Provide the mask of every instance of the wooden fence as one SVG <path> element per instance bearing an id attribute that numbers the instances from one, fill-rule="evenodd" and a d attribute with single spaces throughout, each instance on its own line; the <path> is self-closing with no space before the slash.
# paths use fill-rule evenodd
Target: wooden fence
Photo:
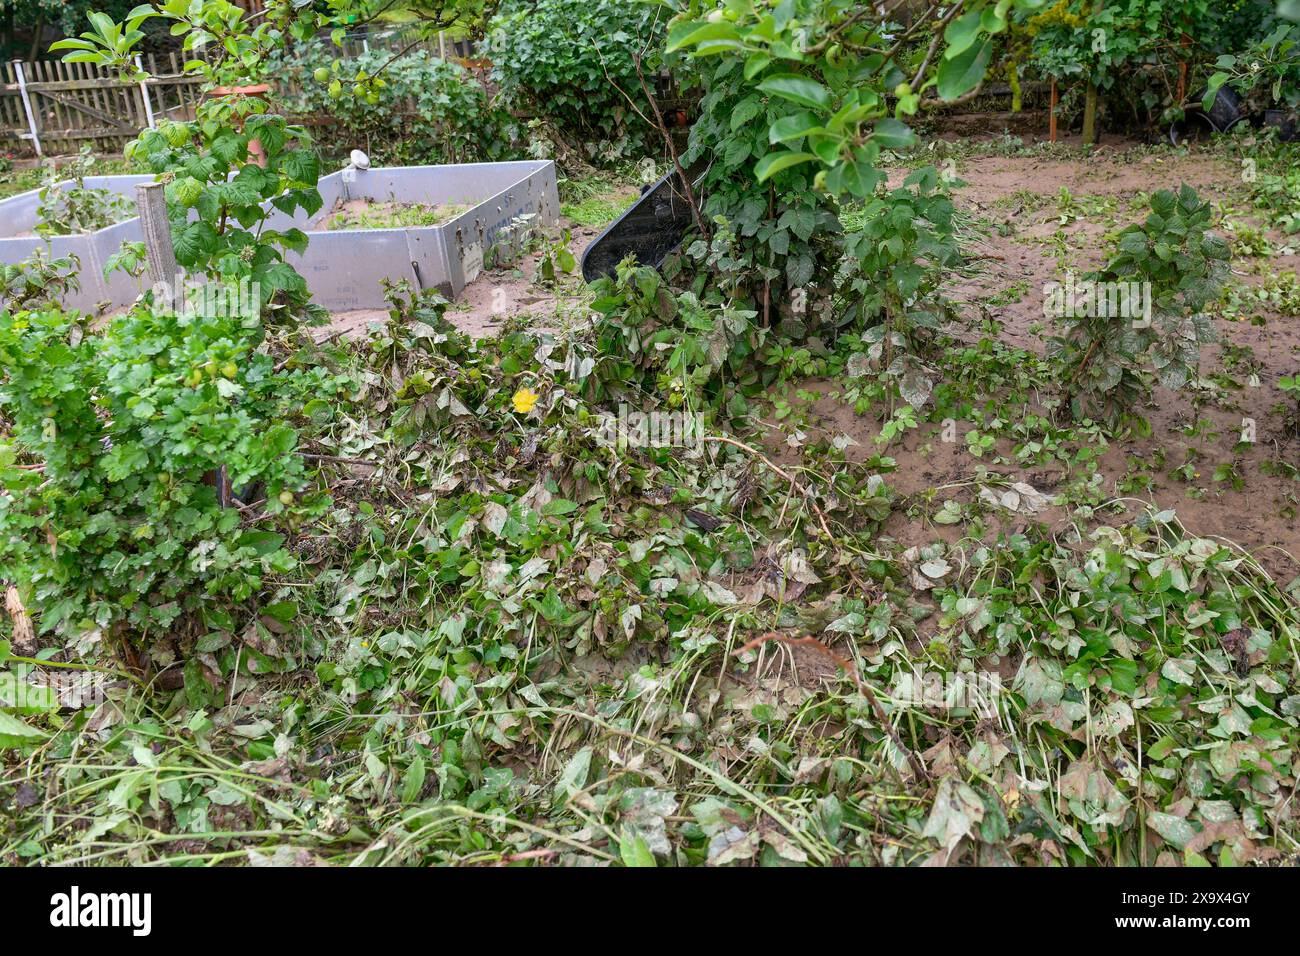
<path id="1" fill-rule="evenodd" d="M 88 142 L 98 152 L 118 152 L 143 129 L 162 119 L 190 119 L 201 92 L 201 79 L 181 73 L 181 59 L 174 53 L 164 57 L 147 55 L 141 64 L 151 76 L 143 83 L 126 82 L 100 67 L 52 60 L 0 63 L 0 148 L 46 155 L 70 154 Z M 355 57 L 367 52 L 401 53 L 421 48 L 444 57 L 465 60 L 474 56 L 473 44 L 440 36 L 423 37 L 413 30 L 399 29 L 346 35 L 340 45 L 325 45 L 341 57 Z"/>
<path id="2" fill-rule="evenodd" d="M 200 79 L 182 74 L 180 58 L 174 54 L 163 58 L 149 56 L 141 63 L 153 76 L 143 84 L 124 81 L 99 66 L 50 60 L 5 63 L 0 68 L 0 139 L 40 155 L 73 152 L 86 142 L 100 152 L 118 151 L 145 128 L 164 118 L 190 118 L 200 93 Z"/>

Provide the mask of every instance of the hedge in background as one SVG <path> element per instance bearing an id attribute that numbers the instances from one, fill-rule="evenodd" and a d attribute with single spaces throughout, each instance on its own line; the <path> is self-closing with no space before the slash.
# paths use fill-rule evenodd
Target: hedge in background
<path id="1" fill-rule="evenodd" d="M 411 165 L 441 163 L 494 161 L 516 157 L 521 148 L 516 146 L 517 127 L 508 114 L 492 104 L 484 87 L 467 70 L 455 63 L 444 61 L 427 51 L 414 51 L 393 60 L 390 52 L 377 51 L 342 60 L 324 45 L 316 44 L 285 57 L 273 72 L 283 91 L 296 86 L 297 93 L 281 93 L 281 108 L 292 114 L 323 115 L 330 119 L 330 135 L 320 137 L 321 148 L 342 158 L 353 148 L 363 148 L 377 165 Z M 382 76 L 383 86 L 364 89 L 354 85 L 358 76 L 375 76 Z"/>
<path id="2" fill-rule="evenodd" d="M 647 82 L 653 82 L 663 44 L 665 14 L 651 5 L 618 0 L 503 0 L 486 39 L 485 54 L 494 63 L 494 76 L 506 96 L 522 110 L 547 120 L 568 145 L 583 152 L 587 161 L 614 161 L 641 153 L 652 129 L 628 102 L 629 95 L 648 116 L 633 57 L 643 53 Z"/>

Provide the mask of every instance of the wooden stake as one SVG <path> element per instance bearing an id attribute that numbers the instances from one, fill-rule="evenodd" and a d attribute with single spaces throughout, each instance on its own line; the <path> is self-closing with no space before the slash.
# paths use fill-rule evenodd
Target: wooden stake
<path id="1" fill-rule="evenodd" d="M 147 255 L 148 267 L 155 283 L 164 283 L 174 288 L 180 271 L 177 263 L 172 240 L 163 183 L 144 183 L 136 186 L 137 197 L 136 202 Z"/>
<path id="2" fill-rule="evenodd" d="M 1058 89 L 1056 81 L 1054 79 L 1051 84 L 1050 95 L 1049 124 L 1049 142 L 1057 142 L 1057 116 L 1056 112 L 1058 101 Z"/>

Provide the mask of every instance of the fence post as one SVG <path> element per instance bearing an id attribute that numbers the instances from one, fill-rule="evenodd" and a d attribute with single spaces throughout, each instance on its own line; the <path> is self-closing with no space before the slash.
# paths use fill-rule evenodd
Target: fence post
<path id="1" fill-rule="evenodd" d="M 152 129 L 156 127 L 155 119 L 147 83 L 146 79 L 142 79 L 139 85 L 141 95 L 148 127 Z M 143 68 L 141 58 L 137 55 L 134 60 L 137 69 L 143 74 Z"/>
<path id="2" fill-rule="evenodd" d="M 22 62 L 14 59 L 13 64 L 26 117 L 30 130 L 30 137 L 33 142 L 36 154 L 39 158 L 43 155 L 39 134 L 27 88 Z"/>
<path id="3" fill-rule="evenodd" d="M 166 283 L 175 295 L 179 270 L 171 238 L 170 227 L 163 183 L 140 183 L 136 188 L 136 202 L 140 217 L 141 228 L 146 249 L 148 267 L 155 283 Z"/>

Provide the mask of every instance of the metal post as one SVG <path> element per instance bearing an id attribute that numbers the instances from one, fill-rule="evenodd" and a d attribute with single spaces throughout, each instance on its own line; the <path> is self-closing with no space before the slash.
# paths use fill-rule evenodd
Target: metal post
<path id="1" fill-rule="evenodd" d="M 40 158 L 43 154 L 36 121 L 27 89 L 22 61 L 14 60 L 13 64 L 26 117 L 30 130 L 30 138 L 33 142 L 36 154 Z"/>
<path id="2" fill-rule="evenodd" d="M 144 183 L 136 187 L 136 200 L 147 257 L 148 267 L 155 283 L 167 283 L 175 295 L 179 271 L 172 242 L 164 189 L 164 185 L 160 183 Z"/>
<path id="3" fill-rule="evenodd" d="M 139 85 L 147 121 L 148 127 L 152 129 L 156 127 L 155 118 L 148 89 L 147 81 L 143 78 Z M 136 56 L 134 60 L 137 70 L 143 73 L 142 61 L 140 57 Z"/>
<path id="4" fill-rule="evenodd" d="M 440 31 L 438 36 L 440 53 L 440 58 L 445 61 L 446 59 L 446 53 L 445 32 Z"/>

